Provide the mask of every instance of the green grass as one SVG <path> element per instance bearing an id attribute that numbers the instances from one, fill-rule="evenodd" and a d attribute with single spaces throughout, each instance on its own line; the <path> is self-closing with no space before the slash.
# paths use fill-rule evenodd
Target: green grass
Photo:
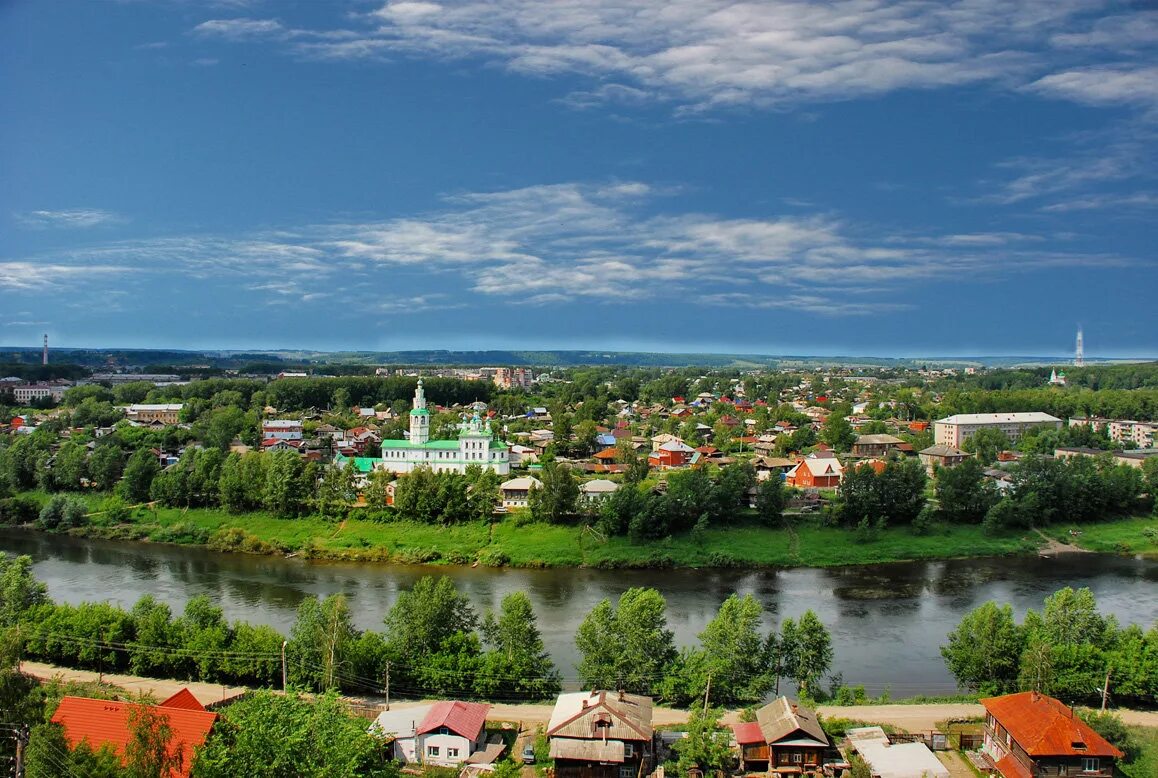
<path id="1" fill-rule="evenodd" d="M 1133 762 L 1127 765 L 1119 765 L 1118 772 L 1130 778 L 1152 778 L 1158 774 L 1158 728 L 1152 727 L 1132 727 L 1127 728 L 1141 748 L 1141 753 Z"/>
<path id="2" fill-rule="evenodd" d="M 1109 553 L 1158 555 L 1158 517 L 1148 516 L 1122 519 L 1106 523 L 1077 525 L 1072 523 L 1060 524 L 1045 530 L 1046 534 L 1068 544 L 1075 544 L 1081 548 L 1093 551 Z M 1071 530 L 1081 531 L 1076 537 L 1070 535 Z"/>
<path id="3" fill-rule="evenodd" d="M 578 527 L 521 523 L 514 515 L 492 525 L 474 523 L 447 527 L 406 522 L 383 523 L 354 519 L 339 523 L 315 516 L 284 520 L 263 512 L 236 514 L 214 509 L 139 508 L 131 525 L 85 528 L 77 533 L 124 539 L 152 539 L 195 544 L 226 528 L 240 528 L 255 541 L 240 549 L 257 553 L 296 552 L 316 558 L 455 564 L 487 563 L 526 567 L 710 567 L 803 566 L 826 567 L 928 559 L 960 558 L 1034 553 L 1042 542 L 1033 533 L 985 534 L 979 526 L 939 526 L 921 537 L 904 527 L 887 528 L 865 543 L 853 531 L 821 526 L 815 517 L 796 518 L 791 529 L 763 527 L 742 518 L 736 526 L 708 530 L 697 537 L 690 533 L 638 544 L 624 537 L 601 538 Z M 1158 553 L 1158 543 L 1143 532 L 1158 525 L 1158 519 L 1137 517 L 1081 526 L 1080 544 L 1095 551 Z M 96 511 L 105 495 L 88 493 L 80 496 Z M 1052 534 L 1069 539 L 1068 525 L 1050 529 Z M 43 502 L 51 495 L 32 491 L 29 495 Z"/>

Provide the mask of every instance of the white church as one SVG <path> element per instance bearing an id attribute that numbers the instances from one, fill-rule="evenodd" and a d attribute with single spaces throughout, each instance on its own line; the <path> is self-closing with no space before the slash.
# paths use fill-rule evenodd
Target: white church
<path id="1" fill-rule="evenodd" d="M 494 470 L 498 475 L 508 475 L 510 469 L 508 445 L 495 440 L 489 421 L 483 421 L 477 414 L 460 424 L 457 440 L 430 440 L 430 412 L 427 407 L 422 381 L 419 379 L 410 416 L 410 432 L 408 440 L 385 440 L 381 442 L 382 458 L 373 462 L 373 469 L 382 469 L 394 473 L 407 473 L 423 465 L 437 472 L 446 471 L 464 473 L 471 464 Z"/>

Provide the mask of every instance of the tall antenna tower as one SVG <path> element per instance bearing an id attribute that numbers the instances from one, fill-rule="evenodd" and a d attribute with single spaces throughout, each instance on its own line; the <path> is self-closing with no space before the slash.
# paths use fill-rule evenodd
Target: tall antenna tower
<path id="1" fill-rule="evenodd" d="M 1083 367 L 1084 365 L 1083 331 L 1079 325 L 1076 337 L 1076 344 L 1074 365 L 1077 367 Z"/>
<path id="2" fill-rule="evenodd" d="M 48 365 L 49 361 L 48 340 L 48 336 L 46 333 L 43 338 L 42 365 Z"/>

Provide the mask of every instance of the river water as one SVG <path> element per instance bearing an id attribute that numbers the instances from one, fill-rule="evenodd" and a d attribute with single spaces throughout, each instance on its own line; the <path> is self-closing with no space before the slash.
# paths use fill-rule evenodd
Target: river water
<path id="1" fill-rule="evenodd" d="M 690 645 L 730 592 L 751 593 L 766 607 L 769 625 L 814 609 L 833 634 L 835 666 L 847 683 L 862 683 L 874 694 L 887 687 L 894 696 L 953 693 L 955 686 L 940 657 L 939 647 L 966 612 L 989 599 L 1011 603 L 1019 618 L 1030 608 L 1040 609 L 1043 598 L 1064 585 L 1092 588 L 1102 612 L 1148 626 L 1158 620 L 1158 561 L 1089 554 L 1073 554 L 1054 559 L 1027 557 L 903 563 L 830 569 L 807 568 L 749 571 L 552 569 L 532 570 L 315 562 L 285 558 L 216 553 L 200 548 L 82 539 L 0 528 L 0 551 L 32 556 L 35 572 L 58 602 L 107 601 L 129 608 L 143 594 L 152 594 L 179 611 L 190 597 L 204 593 L 222 607 L 228 619 L 268 624 L 288 633 L 298 605 L 306 597 L 344 592 L 350 600 L 358 627 L 381 629 L 383 617 L 399 591 L 410 587 L 417 578 L 431 573 L 450 576 L 481 612 L 496 607 L 507 592 L 524 591 L 532 598 L 547 647 L 567 681 L 576 679 L 573 633 L 584 616 L 601 598 L 615 598 L 631 586 L 651 586 L 667 597 L 670 624 L 679 645 Z"/>

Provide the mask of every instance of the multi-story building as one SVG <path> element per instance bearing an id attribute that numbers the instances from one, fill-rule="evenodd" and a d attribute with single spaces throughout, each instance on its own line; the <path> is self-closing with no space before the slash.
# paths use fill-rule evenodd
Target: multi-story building
<path id="1" fill-rule="evenodd" d="M 1049 696 L 1030 691 L 980 700 L 986 711 L 982 752 L 993 762 L 998 773 L 1006 778 L 1024 778 L 1081 776 L 1085 778 L 1113 778 L 1115 761 L 1123 754 L 1079 718 L 1071 707 Z"/>
<path id="2" fill-rule="evenodd" d="M 1125 445 L 1132 445 L 1137 448 L 1150 448 L 1154 446 L 1155 433 L 1158 428 L 1158 423 L 1132 420 L 1116 420 L 1112 419 L 1079 417 L 1069 419 L 1069 426 L 1089 426 L 1098 432 L 1105 430 L 1112 441 Z"/>
<path id="3" fill-rule="evenodd" d="M 1062 420 L 1042 412 L 1017 412 L 1013 413 L 992 413 L 958 414 L 934 422 L 934 443 L 959 448 L 971 437 L 981 429 L 995 429 L 1001 432 L 1012 442 L 1016 442 L 1026 429 L 1045 426 L 1060 429 L 1063 424 Z"/>
<path id="4" fill-rule="evenodd" d="M 179 403 L 167 403 L 165 404 L 133 404 L 126 408 L 126 418 L 131 422 L 144 425 L 150 424 L 173 425 L 178 423 L 183 404 Z"/>
<path id="5" fill-rule="evenodd" d="M 555 761 L 555 778 L 636 778 L 650 774 L 654 766 L 655 749 L 651 698 L 622 692 L 583 691 L 560 695 L 553 710 L 546 732 L 549 741 L 550 757 Z"/>
<path id="6" fill-rule="evenodd" d="M 486 372 L 493 371 L 492 379 L 496 386 L 505 389 L 517 388 L 528 389 L 532 386 L 534 379 L 533 369 L 522 367 L 510 368 L 500 367 L 496 368 L 479 370 L 481 375 L 486 376 Z"/>
<path id="7" fill-rule="evenodd" d="M 38 400 L 49 398 L 54 402 L 60 402 L 67 386 L 41 383 L 29 383 L 11 387 L 16 405 L 27 405 Z"/>

